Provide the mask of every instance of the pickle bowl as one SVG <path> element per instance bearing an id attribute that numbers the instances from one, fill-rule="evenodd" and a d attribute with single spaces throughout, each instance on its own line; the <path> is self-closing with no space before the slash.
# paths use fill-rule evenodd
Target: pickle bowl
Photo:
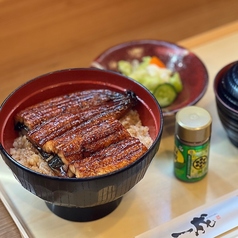
<path id="1" fill-rule="evenodd" d="M 156 56 L 163 62 L 165 66 L 173 72 L 178 72 L 182 82 L 183 88 L 181 92 L 179 92 L 176 98 L 171 105 L 162 108 L 163 116 L 172 116 L 183 107 L 194 105 L 204 96 L 208 86 L 208 72 L 206 67 L 200 58 L 195 54 L 189 50 L 175 43 L 161 40 L 147 39 L 143 39 L 141 40 L 135 40 L 117 44 L 106 49 L 93 59 L 90 66 L 92 67 L 114 71 L 119 72 L 118 66 L 118 62 L 122 60 L 132 62 L 135 60 L 142 61 L 143 57 L 148 56 Z"/>
<path id="2" fill-rule="evenodd" d="M 153 158 L 159 149 L 163 126 L 163 116 L 162 111 L 157 101 L 153 96 L 146 88 L 132 80 L 117 73 L 109 71 L 89 68 L 74 68 L 70 69 L 64 69 L 44 74 L 33 79 L 20 86 L 8 96 L 2 104 L 0 114 L 1 119 L 0 124 L 0 150 L 2 158 L 10 169 L 13 175 L 24 188 L 45 202 L 50 211 L 61 218 L 72 221 L 84 222 L 96 220 L 108 215 L 118 207 L 124 195 L 132 189 L 144 176 Z M 16 113 L 25 108 L 48 99 L 81 90 L 86 90 L 88 89 L 108 89 L 113 91 L 122 92 L 129 90 L 133 91 L 138 99 L 138 103 L 135 108 L 138 112 L 143 125 L 149 127 L 149 133 L 153 141 L 151 147 L 139 158 L 134 162 L 125 167 L 106 174 L 85 178 L 80 178 L 60 177 L 47 175 L 34 171 L 15 160 L 10 154 L 10 150 L 13 145 L 13 141 L 18 137 L 18 133 L 14 128 L 14 117 Z"/>

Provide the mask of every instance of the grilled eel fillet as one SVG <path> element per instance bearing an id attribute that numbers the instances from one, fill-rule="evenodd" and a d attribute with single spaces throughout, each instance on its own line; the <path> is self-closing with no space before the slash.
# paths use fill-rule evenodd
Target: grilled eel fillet
<path id="1" fill-rule="evenodd" d="M 59 156 L 65 165 L 69 165 L 73 161 L 81 159 L 91 155 L 96 152 L 108 146 L 113 143 L 115 143 L 126 138 L 130 136 L 129 132 L 125 129 L 119 121 L 111 117 L 105 120 L 101 117 L 94 125 L 94 122 L 90 123 L 86 126 L 78 128 L 75 130 L 71 130 L 61 136 L 61 137 L 51 141 L 51 151 Z"/>
<path id="2" fill-rule="evenodd" d="M 121 100 L 118 100 L 106 102 L 99 105 L 90 107 L 85 109 L 75 108 L 69 112 L 64 112 L 59 115 L 48 120 L 31 130 L 27 134 L 27 138 L 35 145 L 41 148 L 45 151 L 48 151 L 48 146 L 47 141 L 48 142 L 60 136 L 68 131 L 89 121 L 101 114 L 105 117 L 113 116 L 115 119 L 119 119 L 129 111 L 130 108 L 136 104 L 136 99 L 129 94 Z"/>
<path id="3" fill-rule="evenodd" d="M 141 156 L 148 150 L 137 138 L 129 137 L 102 149 L 97 152 L 91 156 L 85 158 L 80 160 L 73 161 L 69 166 L 70 171 L 78 178 L 90 177 L 104 174 L 112 172 L 125 167 L 137 160 Z"/>
<path id="4" fill-rule="evenodd" d="M 99 89 L 97 90 L 88 90 L 76 92 L 61 96 L 52 98 L 27 108 L 21 111 L 16 115 L 15 120 L 18 125 L 24 125 L 28 129 L 32 129 L 39 125 L 43 122 L 48 120 L 62 113 L 67 112 L 73 112 L 76 110 L 82 110 L 94 106 L 99 105 L 104 102 L 108 102 L 112 101 L 114 102 L 122 100 L 126 97 L 120 93 L 105 89 Z"/>
<path id="5" fill-rule="evenodd" d="M 138 102 L 135 96 L 132 92 L 127 92 L 125 95 L 117 93 L 109 92 L 109 89 L 103 92 L 107 95 L 102 96 L 102 90 L 93 90 L 95 101 L 92 96 L 89 96 L 91 90 L 81 92 L 80 96 L 85 95 L 85 100 L 89 102 L 90 108 L 81 98 L 80 104 L 77 100 L 78 106 L 72 102 L 72 104 L 68 103 L 67 109 L 62 110 L 60 99 L 67 98 L 64 96 L 48 100 L 24 110 L 17 114 L 16 119 L 16 123 L 22 123 L 28 127 L 27 138 L 38 148 L 45 152 L 58 156 L 64 164 L 63 168 L 66 172 L 67 176 L 85 177 L 108 173 L 125 166 L 134 161 L 144 153 L 148 149 L 137 139 L 133 138 L 117 119 L 119 119 Z M 49 105 L 59 105 L 61 106 L 53 106 L 53 112 L 49 112 L 50 116 L 41 113 L 46 113 L 51 106 Z M 70 94 L 70 98 L 73 98 L 80 93 Z"/>

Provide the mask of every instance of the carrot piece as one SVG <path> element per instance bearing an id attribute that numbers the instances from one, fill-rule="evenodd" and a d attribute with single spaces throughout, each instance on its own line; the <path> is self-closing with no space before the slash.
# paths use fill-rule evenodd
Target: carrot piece
<path id="1" fill-rule="evenodd" d="M 149 63 L 152 64 L 154 64 L 160 67 L 161 68 L 166 68 L 166 65 L 158 58 L 159 57 L 153 56 L 150 61 Z"/>

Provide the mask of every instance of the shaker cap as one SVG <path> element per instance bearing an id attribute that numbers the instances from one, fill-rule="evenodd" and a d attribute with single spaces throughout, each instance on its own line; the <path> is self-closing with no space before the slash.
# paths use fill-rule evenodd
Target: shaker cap
<path id="1" fill-rule="evenodd" d="M 194 106 L 189 106 L 184 108 L 177 112 L 176 117 L 175 132 L 179 137 L 182 140 L 187 141 L 185 142 L 197 143 L 201 142 L 209 138 L 211 134 L 212 117 L 211 116 L 209 112 L 204 109 L 200 107 Z"/>

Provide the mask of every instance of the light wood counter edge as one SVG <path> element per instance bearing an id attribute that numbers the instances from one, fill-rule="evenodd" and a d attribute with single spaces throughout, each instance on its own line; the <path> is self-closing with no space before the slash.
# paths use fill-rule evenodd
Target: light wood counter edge
<path id="1" fill-rule="evenodd" d="M 180 41 L 179 40 L 178 44 L 187 48 L 193 48 L 209 42 L 221 37 L 226 36 L 235 32 L 236 31 L 238 31 L 238 19 L 237 21 L 230 23 L 206 32 L 200 34 Z"/>
<path id="2" fill-rule="evenodd" d="M 20 233 L 22 238 L 28 238 L 31 236 L 29 231 L 28 230 L 28 229 L 24 223 L 24 221 L 22 221 L 21 217 L 18 212 L 14 207 L 14 206 L 11 201 L 11 200 L 6 193 L 2 187 L 1 182 L 0 185 L 0 199 L 6 208 L 12 218 Z"/>

